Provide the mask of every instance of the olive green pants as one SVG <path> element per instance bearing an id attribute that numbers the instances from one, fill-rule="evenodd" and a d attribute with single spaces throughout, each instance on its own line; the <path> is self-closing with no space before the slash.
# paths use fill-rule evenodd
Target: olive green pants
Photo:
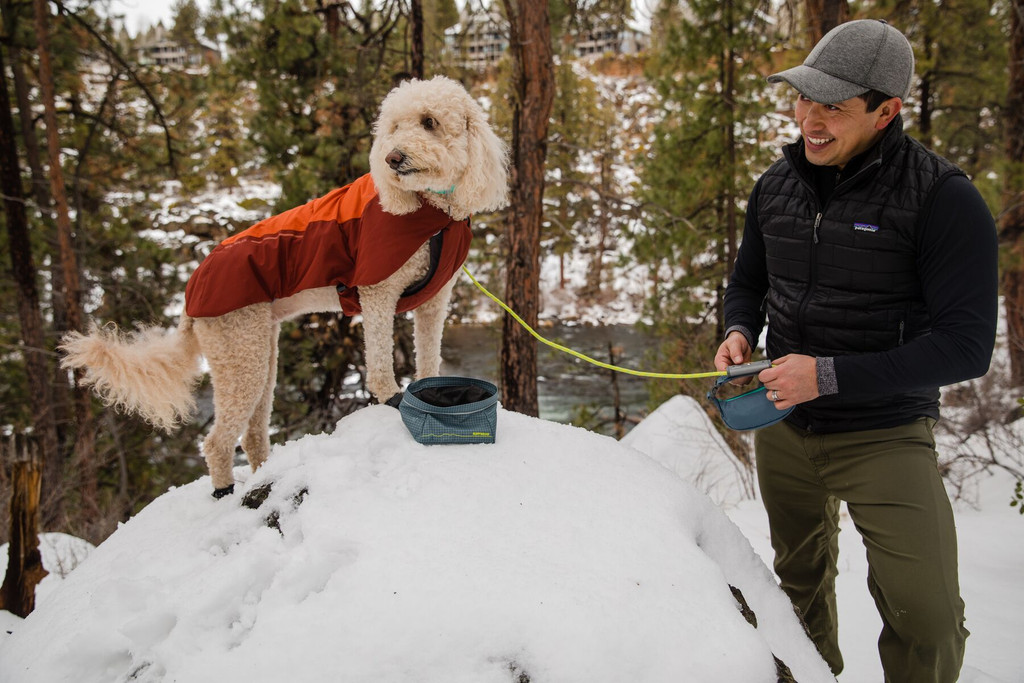
<path id="1" fill-rule="evenodd" d="M 959 593 L 956 533 L 952 510 L 937 467 L 931 418 L 922 418 L 913 423 L 888 429 L 832 434 L 810 433 L 783 422 L 759 431 L 755 437 L 756 462 L 760 491 L 768 514 L 777 575 L 783 589 L 802 614 L 812 639 L 835 675 L 844 667 L 839 648 L 835 588 L 837 570 L 839 505 L 843 500 L 868 552 L 868 586 L 883 622 L 878 648 L 887 683 L 953 682 L 958 678 L 968 632 L 964 627 L 964 605 Z"/>

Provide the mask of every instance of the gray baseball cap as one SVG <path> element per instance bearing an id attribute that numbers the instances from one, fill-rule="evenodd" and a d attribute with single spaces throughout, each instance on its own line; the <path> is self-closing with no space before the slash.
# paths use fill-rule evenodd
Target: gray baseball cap
<path id="1" fill-rule="evenodd" d="M 812 50 L 802 65 L 769 76 L 767 80 L 772 83 L 787 82 L 809 99 L 824 104 L 840 102 L 863 94 L 870 90 L 877 90 L 892 97 L 906 98 L 910 91 L 914 68 L 914 55 L 909 41 L 899 30 L 881 20 L 856 20 L 839 25 L 827 33 Z"/>

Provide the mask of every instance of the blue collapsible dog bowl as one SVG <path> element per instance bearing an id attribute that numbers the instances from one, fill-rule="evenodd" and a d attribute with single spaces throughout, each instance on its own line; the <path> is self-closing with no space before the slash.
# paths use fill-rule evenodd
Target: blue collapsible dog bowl
<path id="1" fill-rule="evenodd" d="M 496 431 L 497 387 L 492 383 L 474 378 L 454 376 L 424 378 L 414 382 L 408 386 L 398 407 L 404 423 L 415 440 L 421 444 L 494 443 Z"/>

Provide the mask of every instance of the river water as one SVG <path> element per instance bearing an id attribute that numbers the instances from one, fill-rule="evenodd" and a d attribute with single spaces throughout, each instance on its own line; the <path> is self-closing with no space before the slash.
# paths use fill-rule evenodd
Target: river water
<path id="1" fill-rule="evenodd" d="M 538 397 L 540 418 L 563 423 L 572 423 L 579 409 L 586 407 L 594 410 L 601 409 L 602 415 L 610 418 L 613 413 L 613 389 L 609 371 L 538 342 Z M 649 366 L 646 356 L 655 346 L 656 342 L 642 330 L 631 325 L 587 326 L 554 325 L 536 330 L 545 338 L 605 363 L 609 363 L 609 344 L 616 348 L 615 365 L 645 371 Z M 474 377 L 499 384 L 500 325 L 462 325 L 448 325 L 444 332 L 441 374 Z M 617 372 L 622 410 L 629 416 L 639 418 L 648 412 L 648 394 L 652 383 L 666 380 L 652 380 Z M 611 426 L 598 430 L 608 434 L 613 433 Z"/>

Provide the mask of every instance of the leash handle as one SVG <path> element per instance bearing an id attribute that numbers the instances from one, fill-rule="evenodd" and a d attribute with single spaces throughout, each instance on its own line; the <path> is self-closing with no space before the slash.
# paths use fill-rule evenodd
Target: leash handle
<path id="1" fill-rule="evenodd" d="M 759 374 L 759 373 L 772 367 L 772 360 L 765 359 L 727 367 L 725 372 L 728 378 L 746 377 Z"/>

